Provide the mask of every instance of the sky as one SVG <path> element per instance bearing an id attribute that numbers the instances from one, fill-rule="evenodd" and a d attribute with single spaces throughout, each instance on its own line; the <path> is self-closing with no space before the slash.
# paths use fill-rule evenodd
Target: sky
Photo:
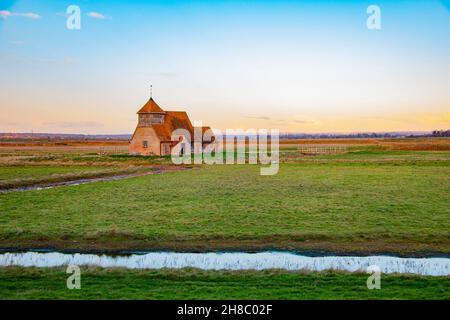
<path id="1" fill-rule="evenodd" d="M 0 0 L 0 132 L 33 132 L 108 134 L 132 133 L 137 123 L 136 111 L 149 99 L 149 86 L 153 84 L 153 97 L 164 110 L 186 110 L 192 121 L 197 120 L 218 129 L 278 129 L 282 132 L 351 132 L 424 131 L 450 128 L 450 0 L 292 1 L 173 1 L 60 0 L 22 1 Z M 79 30 L 68 30 L 66 9 L 70 5 L 79 5 L 81 26 Z M 370 15 L 366 11 L 369 5 L 378 5 L 381 15 L 381 29 L 368 29 L 366 22 Z"/>

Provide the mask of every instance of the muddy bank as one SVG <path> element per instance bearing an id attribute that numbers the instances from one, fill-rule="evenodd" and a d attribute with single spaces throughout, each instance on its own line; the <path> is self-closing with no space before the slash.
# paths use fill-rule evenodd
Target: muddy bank
<path id="1" fill-rule="evenodd" d="M 201 240 L 179 241 L 158 241 L 121 239 L 107 240 L 84 239 L 78 240 L 46 240 L 42 239 L 30 240 L 16 240 L 0 239 L 0 252 L 11 251 L 25 251 L 29 250 L 56 251 L 70 253 L 92 253 L 125 254 L 140 252 L 161 251 L 194 252 L 198 253 L 211 252 L 237 252 L 241 251 L 250 252 L 275 251 L 284 251 L 311 256 L 321 256 L 336 255 L 345 256 L 394 255 L 400 257 L 450 257 L 450 246 L 446 244 L 429 244 L 406 242 L 391 242 L 377 241 L 355 242 L 311 241 L 274 241 L 268 242 L 261 240 Z"/>

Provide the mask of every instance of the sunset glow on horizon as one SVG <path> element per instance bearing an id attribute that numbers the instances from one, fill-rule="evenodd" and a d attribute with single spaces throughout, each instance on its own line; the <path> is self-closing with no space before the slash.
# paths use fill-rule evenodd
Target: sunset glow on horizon
<path id="1" fill-rule="evenodd" d="M 186 110 L 192 120 L 200 120 L 214 128 L 222 129 L 229 128 L 277 128 L 284 133 L 426 131 L 450 128 L 450 1 L 296 1 L 127 1 L 53 1 L 7 0 L 0 3 L 0 132 L 33 132 L 108 134 L 127 134 L 133 132 L 137 121 L 136 112 L 149 98 L 149 86 L 153 84 L 153 97 L 164 110 Z M 381 9 L 381 30 L 370 30 L 366 27 L 367 7 L 376 3 Z M 68 5 L 78 5 L 81 9 L 81 30 L 69 30 L 66 25 Z"/>

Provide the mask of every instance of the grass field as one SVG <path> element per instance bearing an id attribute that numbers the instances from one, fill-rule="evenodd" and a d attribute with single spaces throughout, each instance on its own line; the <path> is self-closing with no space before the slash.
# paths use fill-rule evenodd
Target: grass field
<path id="1" fill-rule="evenodd" d="M 401 275 L 385 275 L 381 277 L 381 290 L 368 290 L 366 284 L 368 275 L 330 272 L 316 273 L 285 272 L 276 270 L 260 271 L 204 271 L 193 269 L 171 270 L 137 270 L 81 268 L 81 289 L 67 290 L 66 283 L 68 275 L 63 268 L 44 269 L 8 267 L 0 269 L 0 299 L 421 299 L 450 299 L 450 277 L 421 277 Z"/>
<path id="2" fill-rule="evenodd" d="M 426 156 L 411 150 L 407 156 L 371 153 L 335 156 L 323 163 L 283 163 L 276 176 L 259 176 L 259 166 L 241 165 L 227 165 L 205 166 L 188 171 L 45 190 L 12 193 L 0 196 L 1 215 L 0 220 L 0 245 L 41 244 L 56 246 L 92 247 L 93 241 L 98 249 L 127 249 L 135 247 L 191 249 L 264 248 L 296 249 L 311 248 L 338 251 L 385 251 L 398 252 L 431 251 L 450 252 L 450 211 L 448 193 L 450 186 L 448 159 L 450 153 L 442 152 Z"/>
<path id="3" fill-rule="evenodd" d="M 46 167 L 9 167 L 2 166 L 0 169 L 0 182 L 4 182 L 11 181 L 18 179 L 37 179 L 50 176 L 51 175 L 73 173 L 87 172 L 104 169 L 105 168 L 99 167 L 75 167 L 77 166 L 66 167 L 62 166 Z"/>
<path id="4" fill-rule="evenodd" d="M 143 172 L 143 168 L 129 167 L 83 166 L 41 166 L 0 166 L 0 190 L 30 186 L 68 181 L 80 179 L 95 178 L 118 175 L 119 174 L 129 174 L 139 172 Z"/>
<path id="5" fill-rule="evenodd" d="M 421 256 L 450 253 L 450 161 L 449 140 L 420 140 L 339 142 L 347 151 L 334 154 L 303 154 L 304 143 L 281 144 L 279 174 L 272 176 L 260 176 L 259 165 L 201 165 L 188 170 L 73 186 L 0 194 L 0 247 L 16 248 L 45 247 L 81 250 L 120 250 L 155 249 L 185 251 L 285 249 L 299 251 L 319 251 L 366 254 L 386 253 Z M 205 272 L 197 270 L 156 270 L 141 271 L 87 268 L 83 270 L 83 290 L 69 291 L 65 286 L 67 275 L 63 269 L 0 268 L 0 298 L 34 299 L 39 298 L 140 298 L 279 299 L 449 299 L 449 277 L 383 276 L 382 290 L 375 291 L 366 289 L 367 275 L 338 273 L 302 273 L 274 271 L 254 272 Z M 136 157 L 92 146 L 85 148 L 81 146 L 48 146 L 0 147 L 0 185 L 36 185 L 56 179 L 63 181 L 107 172 L 113 175 L 125 170 L 149 170 L 156 166 L 166 168 L 171 164 L 168 157 Z"/>

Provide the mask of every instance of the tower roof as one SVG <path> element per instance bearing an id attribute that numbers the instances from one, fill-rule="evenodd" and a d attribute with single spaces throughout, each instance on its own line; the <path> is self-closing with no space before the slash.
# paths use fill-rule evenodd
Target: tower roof
<path id="1" fill-rule="evenodd" d="M 165 113 L 160 107 L 153 99 L 154 98 L 150 98 L 146 104 L 137 112 L 138 114 L 143 113 Z"/>

